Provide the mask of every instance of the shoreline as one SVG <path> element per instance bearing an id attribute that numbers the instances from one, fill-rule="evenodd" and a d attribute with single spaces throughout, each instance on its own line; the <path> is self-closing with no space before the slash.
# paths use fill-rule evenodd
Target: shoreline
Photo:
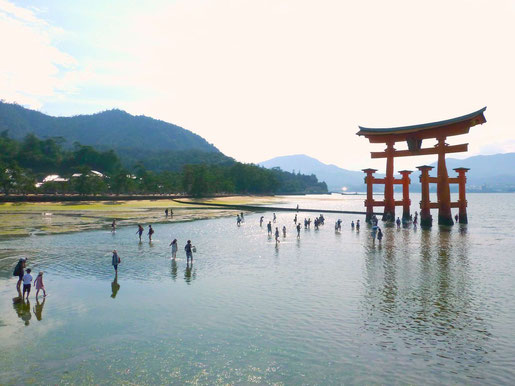
<path id="1" fill-rule="evenodd" d="M 111 194 L 97 195 L 93 194 L 89 195 L 69 194 L 18 194 L 10 195 L 0 194 L 0 204 L 5 203 L 23 203 L 66 202 L 76 202 L 123 201 L 152 201 L 182 199 L 209 200 L 213 199 L 239 197 L 260 198 L 266 198 L 280 196 L 304 196 L 310 194 L 325 194 L 330 195 L 330 192 L 324 193 L 279 193 L 272 194 L 216 194 L 207 196 L 197 197 L 185 194 L 118 194 L 120 195 Z"/>
<path id="2" fill-rule="evenodd" d="M 77 232 L 91 230 L 110 230 L 111 222 L 116 219 L 117 227 L 134 226 L 138 224 L 155 224 L 159 223 L 192 221 L 232 215 L 239 210 L 228 207 L 208 207 L 199 205 L 202 201 L 216 202 L 229 205 L 258 204 L 277 202 L 279 198 L 268 196 L 228 196 L 221 198 L 212 198 L 200 200 L 198 206 L 195 202 L 187 203 L 179 203 L 169 200 L 88 201 L 72 202 L 28 202 L 0 203 L 0 239 Z M 166 217 L 164 212 L 166 208 L 173 210 L 175 215 Z"/>

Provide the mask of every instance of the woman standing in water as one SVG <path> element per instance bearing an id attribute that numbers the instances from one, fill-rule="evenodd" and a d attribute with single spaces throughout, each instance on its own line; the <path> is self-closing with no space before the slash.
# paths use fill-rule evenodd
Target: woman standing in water
<path id="1" fill-rule="evenodd" d="M 171 242 L 170 246 L 172 247 L 172 259 L 175 261 L 178 248 L 177 239 L 175 239 Z"/>
<path id="2" fill-rule="evenodd" d="M 140 225 L 142 224 L 138 224 L 138 231 L 135 233 L 139 235 L 139 240 L 141 243 L 141 238 L 144 231 L 144 228 Z"/>

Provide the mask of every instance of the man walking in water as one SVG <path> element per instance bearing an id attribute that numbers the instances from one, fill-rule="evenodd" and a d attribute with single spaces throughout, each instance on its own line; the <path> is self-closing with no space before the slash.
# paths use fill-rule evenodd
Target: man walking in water
<path id="1" fill-rule="evenodd" d="M 299 222 L 296 227 L 297 231 L 297 238 L 300 239 L 300 234 L 301 226 L 300 222 Z"/>
<path id="2" fill-rule="evenodd" d="M 121 261 L 117 253 L 117 250 L 113 250 L 112 257 L 112 264 L 114 268 L 115 272 L 116 275 L 117 273 L 117 268 Z"/>
<path id="3" fill-rule="evenodd" d="M 280 234 L 279 231 L 278 227 L 276 227 L 275 233 L 275 237 L 276 245 L 280 242 L 279 239 Z"/>
<path id="4" fill-rule="evenodd" d="M 149 241 L 150 242 L 152 242 L 152 236 L 154 232 L 154 231 L 151 225 L 149 225 L 148 233 Z"/>
<path id="5" fill-rule="evenodd" d="M 260 219 L 260 226 L 261 228 L 263 223 L 264 217 L 264 216 L 261 216 Z"/>
<path id="6" fill-rule="evenodd" d="M 192 248 L 191 240 L 188 240 L 186 245 L 184 249 L 185 249 L 186 252 L 187 262 L 188 263 L 190 259 L 193 261 Z"/>
<path id="7" fill-rule="evenodd" d="M 267 225 L 268 235 L 272 235 L 272 226 L 270 220 L 269 223 Z"/>

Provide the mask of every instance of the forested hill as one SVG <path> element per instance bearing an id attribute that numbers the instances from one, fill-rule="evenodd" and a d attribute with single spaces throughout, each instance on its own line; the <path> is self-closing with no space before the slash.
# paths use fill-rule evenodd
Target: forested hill
<path id="1" fill-rule="evenodd" d="M 103 150 L 112 149 L 116 150 L 177 151 L 194 150 L 213 153 L 220 153 L 217 148 L 198 135 L 176 125 L 144 116 L 134 116 L 124 111 L 118 110 L 111 110 L 89 115 L 81 115 L 70 117 L 54 117 L 14 104 L 0 102 L 0 131 L 8 130 L 10 138 L 20 140 L 31 133 L 42 139 L 56 137 L 62 137 L 65 141 L 63 146 L 70 148 L 76 142 Z"/>

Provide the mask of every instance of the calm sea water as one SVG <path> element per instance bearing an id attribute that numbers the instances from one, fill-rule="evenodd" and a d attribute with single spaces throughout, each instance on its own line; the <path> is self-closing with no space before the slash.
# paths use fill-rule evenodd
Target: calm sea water
<path id="1" fill-rule="evenodd" d="M 103 230 L 51 236 L 37 236 L 0 241 L 0 384 L 51 383 L 108 384 L 225 383 L 240 384 L 513 384 L 515 380 L 515 260 L 515 194 L 469 194 L 469 226 L 426 229 L 383 227 L 385 236 L 381 244 L 372 241 L 368 227 L 362 225 L 360 232 L 350 230 L 350 222 L 358 216 L 326 214 L 326 225 L 317 231 L 302 229 L 300 241 L 295 237 L 293 213 L 278 213 L 277 227 L 287 226 L 288 233 L 278 246 L 258 224 L 261 214 L 270 221 L 272 213 L 248 214 L 240 228 L 233 217 L 181 223 L 155 224 L 154 243 L 138 243 L 135 228 L 120 228 L 115 235 Z M 29 268 L 45 271 L 45 283 L 50 295 L 42 303 L 31 297 L 30 304 L 13 306 L 16 279 L 11 274 L 15 263 L 20 256 L 30 257 Z M 283 205 L 317 208 L 363 210 L 363 196 L 315 196 L 307 197 L 285 197 Z M 187 265 L 182 247 L 189 238 L 197 248 L 193 265 Z M 111 250 L 116 247 L 122 260 L 116 281 L 111 263 Z M 170 239 L 179 239 L 179 256 L 176 262 L 170 261 Z M 342 233 L 335 232 L 333 223 L 339 216 L 343 221 Z M 314 215 L 299 212 L 300 219 Z"/>

